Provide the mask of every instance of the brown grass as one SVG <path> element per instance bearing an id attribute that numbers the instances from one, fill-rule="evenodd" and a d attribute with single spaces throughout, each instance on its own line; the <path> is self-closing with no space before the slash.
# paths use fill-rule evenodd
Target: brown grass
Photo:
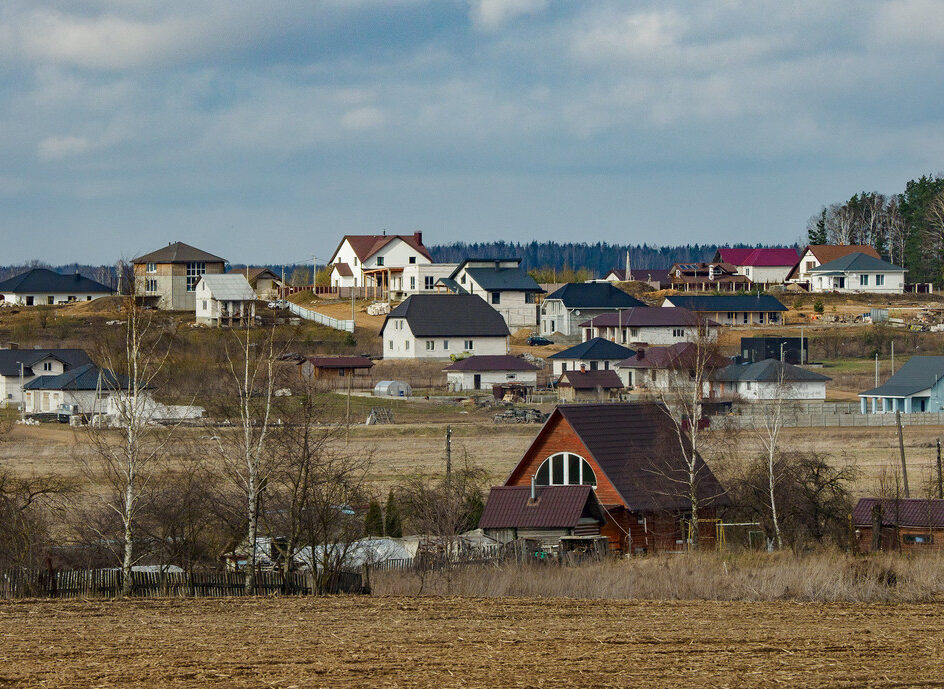
<path id="1" fill-rule="evenodd" d="M 1 604 L 0 687 L 381 687 L 450 689 L 454 687 L 671 687 L 678 689 L 713 687 L 776 687 L 939 686 L 944 605 L 912 605 L 606 601 L 555 599 L 514 599 L 333 597 L 316 599 L 185 599 L 102 601 L 32 601 Z"/>
<path id="2" fill-rule="evenodd" d="M 420 574 L 389 571 L 372 574 L 372 584 L 377 592 L 390 595 L 457 595 L 481 597 L 523 596 L 528 597 L 568 597 L 586 599 L 609 599 L 763 601 L 909 603 L 944 601 L 944 555 L 932 554 L 916 557 L 886 554 L 866 558 L 826 551 L 802 555 L 789 552 L 728 554 L 699 553 L 614 560 L 578 567 L 547 565 L 497 565 L 486 570 L 472 566 L 454 572 Z"/>

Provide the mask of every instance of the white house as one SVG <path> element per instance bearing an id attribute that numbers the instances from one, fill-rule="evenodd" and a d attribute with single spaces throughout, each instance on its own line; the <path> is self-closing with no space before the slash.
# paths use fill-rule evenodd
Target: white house
<path id="1" fill-rule="evenodd" d="M 477 258 L 464 260 L 448 277 L 440 281 L 447 289 L 456 293 L 465 293 L 481 295 L 504 318 L 510 329 L 533 328 L 538 325 L 538 309 L 536 296 L 544 291 L 528 273 L 520 267 L 521 258 Z"/>
<path id="2" fill-rule="evenodd" d="M 849 293 L 863 292 L 872 293 L 904 293 L 905 269 L 867 254 L 858 252 L 849 254 L 809 270 L 811 292 L 824 292 L 831 291 Z"/>
<path id="3" fill-rule="evenodd" d="M 635 298 L 607 282 L 592 282 L 590 283 L 568 283 L 546 297 L 541 305 L 541 334 L 548 335 L 559 333 L 565 336 L 577 336 L 581 334 L 579 324 L 595 316 L 621 309 L 645 306 L 643 302 Z"/>
<path id="4" fill-rule="evenodd" d="M 602 314 L 580 324 L 584 341 L 599 337 L 626 345 L 633 344 L 666 345 L 700 339 L 716 340 L 720 326 L 710 319 L 702 318 L 685 308 L 635 307 L 613 313 Z"/>
<path id="5" fill-rule="evenodd" d="M 789 282 L 810 284 L 811 276 L 811 271 L 821 265 L 854 253 L 863 253 L 877 259 L 881 258 L 875 248 L 869 245 L 809 245 L 800 253 L 800 257 L 793 269 L 788 274 L 785 281 Z"/>
<path id="6" fill-rule="evenodd" d="M 770 247 L 762 248 L 725 248 L 718 249 L 714 258 L 714 262 L 725 262 L 735 266 L 738 274 L 742 275 L 750 279 L 753 283 L 768 284 L 782 284 L 796 264 L 799 258 L 795 249 Z"/>
<path id="7" fill-rule="evenodd" d="M 608 370 L 615 367 L 618 362 L 634 355 L 634 350 L 628 348 L 607 339 L 596 337 L 547 357 L 551 360 L 554 375 L 559 376 L 566 371 L 585 371 Z"/>
<path id="8" fill-rule="evenodd" d="M 77 273 L 66 275 L 43 268 L 35 268 L 0 282 L 0 293 L 4 302 L 23 306 L 49 305 L 91 300 L 113 294 L 112 288 Z"/>
<path id="9" fill-rule="evenodd" d="M 509 355 L 485 356 L 476 355 L 455 361 L 444 369 L 447 375 L 447 385 L 449 390 L 455 392 L 467 390 L 490 390 L 494 384 L 502 384 L 513 383 L 532 388 L 536 388 L 538 367 L 521 358 Z"/>
<path id="10" fill-rule="evenodd" d="M 230 326 L 250 324 L 254 323 L 256 294 L 244 275 L 235 272 L 221 275 L 202 275 L 196 287 L 196 322 L 216 326 Z"/>
<path id="11" fill-rule="evenodd" d="M 439 291 L 441 281 L 448 278 L 457 268 L 459 264 L 451 263 L 415 263 L 403 266 L 402 277 L 402 289 L 397 292 L 395 296 L 409 296 L 410 294 Z"/>
<path id="12" fill-rule="evenodd" d="M 24 400 L 21 386 L 42 375 L 57 376 L 70 369 L 91 363 L 89 356 L 83 349 L 0 349 L 0 406 L 19 406 Z"/>
<path id="13" fill-rule="evenodd" d="M 692 374 L 698 367 L 703 370 L 703 380 L 705 372 L 725 367 L 730 363 L 730 359 L 713 352 L 700 349 L 698 344 L 693 342 L 680 342 L 667 346 L 638 347 L 634 355 L 616 364 L 616 370 L 623 384 L 628 388 L 652 392 L 664 392 L 671 389 L 676 390 L 686 387 L 690 388 L 689 381 L 696 376 Z M 706 386 L 705 395 L 710 391 L 710 386 Z"/>
<path id="14" fill-rule="evenodd" d="M 405 288 L 403 280 L 403 271 L 407 266 L 432 263 L 432 258 L 422 242 L 422 232 L 417 232 L 412 235 L 345 235 L 332 255 L 328 265 L 332 268 L 330 278 L 332 287 L 355 287 L 374 286 L 381 294 L 403 292 Z"/>
<path id="15" fill-rule="evenodd" d="M 510 332 L 503 318 L 479 296 L 467 294 L 415 294 L 408 297 L 388 314 L 382 326 L 380 335 L 383 345 L 383 358 L 388 359 L 448 359 L 453 354 L 504 355 L 508 353 Z"/>
<path id="16" fill-rule="evenodd" d="M 826 396 L 826 382 L 832 379 L 824 375 L 773 359 L 768 359 L 752 364 L 733 364 L 717 371 L 711 379 L 719 396 L 735 396 L 745 400 L 753 401 L 782 399 L 789 400 L 824 400 Z"/>
<path id="17" fill-rule="evenodd" d="M 114 408 L 111 398 L 121 394 L 120 390 L 128 388 L 128 379 L 90 363 L 67 370 L 59 375 L 40 375 L 24 385 L 25 409 L 26 414 L 57 412 L 59 405 L 75 405 L 75 413 L 82 414 L 108 413 L 109 409 Z"/>

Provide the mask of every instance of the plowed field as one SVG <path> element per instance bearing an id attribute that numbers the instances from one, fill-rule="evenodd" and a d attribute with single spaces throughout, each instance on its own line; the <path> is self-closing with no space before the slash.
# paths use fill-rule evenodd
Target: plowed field
<path id="1" fill-rule="evenodd" d="M 112 602 L 0 602 L 0 687 L 568 687 L 839 687 L 944 686 L 944 605 L 764 604 L 737 603 L 339 597 L 315 599 L 156 600 Z"/>

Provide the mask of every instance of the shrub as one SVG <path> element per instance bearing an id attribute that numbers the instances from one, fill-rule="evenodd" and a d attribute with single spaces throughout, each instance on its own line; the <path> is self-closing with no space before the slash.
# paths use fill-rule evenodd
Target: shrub
<path id="1" fill-rule="evenodd" d="M 824 313 L 825 308 L 822 300 L 818 299 L 813 303 L 813 309 L 815 313 L 820 314 Z"/>

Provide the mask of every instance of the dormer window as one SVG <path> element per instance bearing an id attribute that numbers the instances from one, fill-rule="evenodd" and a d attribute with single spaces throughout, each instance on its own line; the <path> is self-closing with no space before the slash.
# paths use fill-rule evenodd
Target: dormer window
<path id="1" fill-rule="evenodd" d="M 545 460 L 539 468 L 535 477 L 535 483 L 542 486 L 553 485 L 586 485 L 597 486 L 597 481 L 592 468 L 587 461 L 578 455 L 571 453 L 558 453 Z"/>

